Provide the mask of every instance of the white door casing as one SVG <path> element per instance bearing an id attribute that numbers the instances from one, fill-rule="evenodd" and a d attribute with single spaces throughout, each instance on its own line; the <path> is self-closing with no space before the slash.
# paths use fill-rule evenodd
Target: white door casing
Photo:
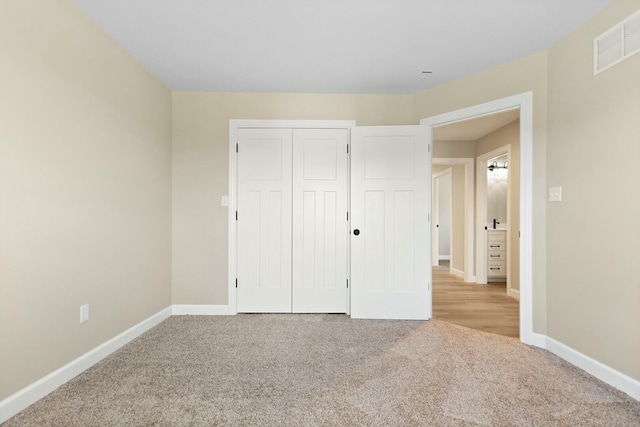
<path id="1" fill-rule="evenodd" d="M 291 312 L 291 255 L 292 171 L 292 129 L 239 129 L 237 134 L 238 142 L 237 247 L 237 264 L 242 267 L 237 269 L 237 279 L 239 284 L 237 292 L 237 311 L 242 312 Z"/>
<path id="2" fill-rule="evenodd" d="M 430 208 L 431 162 L 426 126 L 390 126 L 386 127 L 357 127 L 352 129 L 351 178 L 351 284 L 351 316 L 359 318 L 428 319 L 430 314 L 430 303 L 429 284 L 431 273 L 430 250 L 430 225 L 428 220 Z"/>
<path id="3" fill-rule="evenodd" d="M 293 129 L 293 313 L 347 313 L 348 222 L 347 218 L 348 202 L 348 129 Z"/>
<path id="4" fill-rule="evenodd" d="M 544 346 L 544 341 L 533 330 L 533 205 L 533 91 L 523 93 L 423 119 L 419 122 L 429 130 L 428 138 L 431 142 L 433 128 L 466 120 L 520 108 L 520 228 L 519 232 L 520 243 L 520 340 L 524 343 L 540 346 Z"/>

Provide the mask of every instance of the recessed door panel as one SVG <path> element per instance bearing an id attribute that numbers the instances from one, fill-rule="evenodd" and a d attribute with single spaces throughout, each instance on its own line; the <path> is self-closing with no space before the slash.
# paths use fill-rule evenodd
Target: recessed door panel
<path id="1" fill-rule="evenodd" d="M 294 129 L 293 134 L 294 147 L 293 172 L 294 179 L 293 210 L 293 312 L 302 312 L 345 313 L 347 301 L 348 230 L 347 211 L 348 192 L 347 188 L 348 156 L 347 151 L 348 131 L 344 129 Z"/>

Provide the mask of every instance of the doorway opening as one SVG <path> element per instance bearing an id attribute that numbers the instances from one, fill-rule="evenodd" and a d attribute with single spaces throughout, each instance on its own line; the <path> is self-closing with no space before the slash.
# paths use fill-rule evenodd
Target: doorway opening
<path id="1" fill-rule="evenodd" d="M 534 338 L 532 328 L 531 240 L 532 216 L 531 205 L 532 127 L 531 92 L 421 120 L 421 124 L 429 126 L 433 148 L 434 165 L 441 158 L 471 158 L 476 167 L 474 187 L 478 185 L 478 178 L 482 173 L 487 180 L 488 161 L 503 153 L 496 153 L 480 162 L 479 158 L 505 145 L 511 145 L 511 157 L 507 162 L 512 183 L 519 184 L 511 190 L 518 192 L 518 197 L 510 201 L 512 218 L 499 222 L 506 222 L 504 234 L 505 245 L 511 243 L 511 249 L 505 248 L 504 259 L 508 250 L 514 267 L 509 268 L 505 259 L 505 283 L 508 282 L 507 275 L 513 273 L 512 287 L 520 294 L 507 296 L 504 287 L 500 290 L 504 298 L 511 301 L 516 333 L 506 334 L 519 337 L 522 342 L 531 343 Z M 446 283 L 456 289 L 467 287 L 471 290 L 497 289 L 492 285 L 480 285 L 485 279 L 488 267 L 487 256 L 487 237 L 491 231 L 487 219 L 487 201 L 479 198 L 477 190 L 471 198 L 476 200 L 472 233 L 466 220 L 462 235 L 472 234 L 475 251 L 472 262 L 456 263 L 464 267 L 463 279 L 449 273 Z M 470 128 L 472 124 L 489 123 L 498 119 L 503 120 L 499 127 L 495 125 L 484 135 L 471 139 L 473 143 L 458 137 L 448 139 L 451 145 L 447 146 L 438 144 L 438 140 L 448 131 Z M 513 120 L 517 139 L 516 143 L 509 143 L 499 139 Z M 443 272 L 434 267 L 432 295 L 432 304 L 438 305 L 437 276 Z M 468 301 L 476 296 L 459 294 L 459 298 L 468 299 L 463 303 L 472 306 L 476 303 Z M 455 201 L 456 174 L 453 170 L 453 197 Z M 477 303 L 474 311 L 481 312 L 488 308 Z M 484 139 L 480 145 L 479 140 L 492 133 L 492 137 Z M 437 318 L 436 312 L 432 305 L 432 317 Z M 456 265 L 451 264 L 451 271 L 455 272 Z M 458 199 L 470 199 L 465 197 L 458 194 Z M 484 247 L 484 261 L 480 256 Z M 484 211 L 483 219 L 478 213 Z M 497 317 L 506 317 L 498 312 Z M 519 307 L 516 297 L 520 297 Z M 461 306 L 458 298 L 456 306 Z M 453 242 L 457 241 L 454 232 Z M 464 253 L 470 248 L 466 245 Z"/>
<path id="2" fill-rule="evenodd" d="M 451 260 L 453 252 L 452 229 L 453 225 L 452 216 L 452 167 L 439 166 L 433 166 L 432 175 L 432 211 L 433 215 L 431 237 L 432 235 L 432 267 L 445 266 L 450 270 Z"/>

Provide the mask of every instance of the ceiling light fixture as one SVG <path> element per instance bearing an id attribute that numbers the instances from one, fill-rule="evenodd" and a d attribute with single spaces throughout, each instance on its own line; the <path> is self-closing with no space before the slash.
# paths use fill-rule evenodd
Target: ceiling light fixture
<path id="1" fill-rule="evenodd" d="M 490 165 L 488 166 L 488 170 L 491 171 L 495 170 L 496 169 L 508 169 L 508 163 L 506 160 L 503 165 L 504 166 L 499 166 L 496 160 Z"/>

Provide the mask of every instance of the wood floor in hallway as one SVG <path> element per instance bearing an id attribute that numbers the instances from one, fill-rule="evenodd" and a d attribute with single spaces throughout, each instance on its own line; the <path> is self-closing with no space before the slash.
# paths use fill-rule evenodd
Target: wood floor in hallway
<path id="1" fill-rule="evenodd" d="M 449 273 L 449 266 L 433 267 L 433 318 L 474 329 L 515 338 L 519 338 L 519 304 L 517 300 L 506 295 L 506 283 L 481 285 L 466 283 L 461 279 Z"/>

